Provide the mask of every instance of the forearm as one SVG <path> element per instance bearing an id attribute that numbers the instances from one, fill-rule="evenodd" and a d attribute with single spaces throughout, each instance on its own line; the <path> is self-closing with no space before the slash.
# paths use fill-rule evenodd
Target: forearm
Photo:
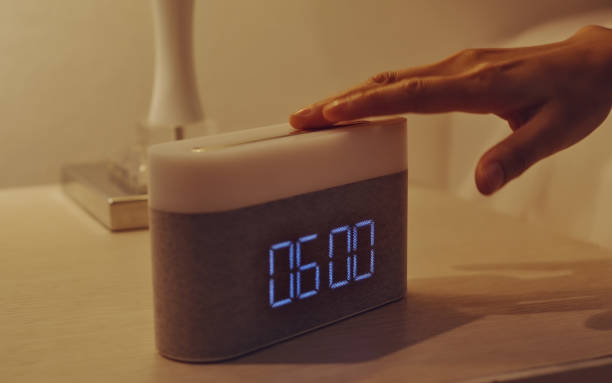
<path id="1" fill-rule="evenodd" d="M 603 86 L 600 88 L 601 96 L 609 99 L 612 105 L 612 29 L 599 26 L 587 26 L 580 30 L 568 40 L 573 40 L 580 44 L 584 44 L 585 54 L 576 58 L 588 60 L 590 65 L 593 69 L 592 74 L 597 77 Z"/>

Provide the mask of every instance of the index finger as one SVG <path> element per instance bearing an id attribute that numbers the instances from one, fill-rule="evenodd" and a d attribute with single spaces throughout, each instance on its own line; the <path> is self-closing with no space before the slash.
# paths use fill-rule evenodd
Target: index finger
<path id="1" fill-rule="evenodd" d="M 533 102 L 533 98 L 538 96 L 532 89 L 524 86 L 526 80 L 523 74 L 515 73 L 510 76 L 496 67 L 478 69 L 471 73 L 449 76 L 437 76 L 410 78 L 386 86 L 357 93 L 335 100 L 324 107 L 322 112 L 325 120 L 332 123 L 373 116 L 404 113 L 441 113 L 455 111 L 478 113 L 503 113 Z"/>
<path id="2" fill-rule="evenodd" d="M 324 99 L 313 104 L 294 113 L 290 117 L 290 122 L 293 127 L 297 129 L 305 129 L 321 127 L 332 124 L 334 121 L 327 120 L 323 113 L 324 107 L 335 100 L 349 97 L 356 94 L 360 94 L 370 90 L 389 85 L 410 77 L 430 75 L 438 71 L 442 63 L 436 63 L 436 64 L 425 66 L 406 69 L 398 71 L 390 71 L 379 73 L 363 83 L 347 90 L 338 95 Z"/>

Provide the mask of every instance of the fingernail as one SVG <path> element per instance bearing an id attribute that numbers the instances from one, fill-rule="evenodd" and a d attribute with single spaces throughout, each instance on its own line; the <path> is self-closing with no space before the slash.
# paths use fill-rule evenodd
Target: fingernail
<path id="1" fill-rule="evenodd" d="M 501 166 L 498 162 L 494 162 L 485 166 L 483 173 L 487 187 L 489 193 L 492 193 L 499 189 L 504 183 L 504 172 Z"/>
<path id="2" fill-rule="evenodd" d="M 336 120 L 338 116 L 337 117 L 337 112 L 341 110 L 343 108 L 344 104 L 339 100 L 335 100 L 331 102 L 324 106 L 323 111 L 323 115 L 326 119 L 331 120 Z"/>
<path id="3" fill-rule="evenodd" d="M 302 117 L 306 117 L 312 114 L 312 109 L 308 107 L 307 108 L 303 108 L 293 113 L 293 116 Z"/>
<path id="4" fill-rule="evenodd" d="M 340 100 L 335 100 L 329 103 L 325 106 L 325 109 L 329 111 L 329 110 L 333 110 L 338 108 L 341 103 Z"/>

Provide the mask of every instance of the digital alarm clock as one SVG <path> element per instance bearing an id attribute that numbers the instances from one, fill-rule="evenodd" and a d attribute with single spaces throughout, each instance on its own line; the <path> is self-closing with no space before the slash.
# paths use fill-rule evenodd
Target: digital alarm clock
<path id="1" fill-rule="evenodd" d="M 149 184 L 156 341 L 159 352 L 168 358 L 192 362 L 219 361 L 244 354 L 402 298 L 406 289 L 406 202 L 407 196 L 406 121 L 400 117 L 314 131 L 296 131 L 285 124 L 156 145 L 149 149 Z"/>

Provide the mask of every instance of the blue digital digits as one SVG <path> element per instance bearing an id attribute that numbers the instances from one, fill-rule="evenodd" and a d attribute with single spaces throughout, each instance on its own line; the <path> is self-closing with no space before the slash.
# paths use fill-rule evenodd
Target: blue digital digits
<path id="1" fill-rule="evenodd" d="M 358 281 L 364 279 L 370 278 L 374 272 L 374 221 L 370 219 L 371 220 L 365 220 L 358 223 L 353 227 L 353 251 L 356 253 L 352 256 L 353 258 L 353 280 Z M 369 271 L 362 274 L 357 274 L 357 259 L 358 237 L 358 228 L 368 226 L 369 226 L 370 230 L 370 249 L 369 253 L 370 257 L 369 267 Z"/>
<path id="2" fill-rule="evenodd" d="M 318 264 L 314 261 L 305 265 L 301 265 L 302 257 L 301 259 L 302 248 L 301 244 L 312 241 L 317 238 L 317 234 L 312 234 L 300 238 L 297 243 L 296 260 L 296 264 L 298 269 L 297 274 L 297 281 L 296 285 L 297 295 L 299 299 L 303 299 L 315 295 L 319 291 L 320 281 L 320 273 Z M 304 292 L 300 291 L 302 290 L 301 276 L 302 272 L 306 271 L 313 268 L 315 269 L 315 288 L 311 290 Z"/>
<path id="3" fill-rule="evenodd" d="M 269 250 L 269 303 L 271 307 L 276 308 L 289 304 L 296 298 L 301 300 L 318 294 L 320 287 L 320 267 L 315 261 L 302 265 L 303 257 L 302 245 L 318 238 L 318 234 L 310 234 L 299 238 L 296 242 L 286 241 L 272 245 Z M 331 290 L 347 285 L 352 281 L 357 282 L 371 277 L 374 273 L 375 252 L 374 247 L 375 231 L 373 219 L 368 219 L 359 222 L 352 226 L 346 225 L 332 229 L 329 234 L 328 264 L 329 286 Z M 277 256 L 276 252 L 283 249 L 288 249 L 289 277 L 289 295 L 277 294 L 283 298 L 277 297 L 275 275 L 275 260 Z M 369 267 L 367 271 L 359 273 L 357 269 L 357 250 L 359 246 L 363 247 L 364 238 L 359 236 L 359 231 L 363 232 L 365 228 L 369 228 L 369 251 L 365 254 L 369 254 Z M 303 273 L 314 268 L 314 288 L 303 292 L 303 282 L 306 278 Z M 344 275 L 344 273 L 334 273 L 334 265 L 346 263 L 346 273 L 344 279 L 334 281 L 334 275 Z M 346 238 L 346 254 L 342 250 L 338 255 L 336 249 L 345 248 L 341 245 L 343 236 Z M 345 254 L 347 261 L 343 262 Z"/>
<path id="4" fill-rule="evenodd" d="M 269 299 L 270 305 L 274 308 L 285 305 L 291 302 L 294 296 L 294 275 L 293 271 L 294 267 L 294 244 L 290 241 L 285 241 L 271 246 L 269 253 L 269 273 L 270 277 L 269 282 Z M 281 300 L 275 301 L 275 291 L 274 268 L 275 251 L 289 247 L 288 257 L 289 259 L 289 267 L 290 271 L 289 276 L 290 278 L 289 283 L 289 297 Z"/>
<path id="5" fill-rule="evenodd" d="M 329 235 L 329 288 L 334 289 L 348 284 L 350 280 L 351 276 L 351 264 L 350 260 L 351 246 L 351 229 L 348 225 L 332 229 Z M 346 278 L 342 280 L 334 282 L 333 277 L 334 271 L 334 235 L 342 233 L 346 233 L 346 240 L 347 246 L 346 257 Z"/>

